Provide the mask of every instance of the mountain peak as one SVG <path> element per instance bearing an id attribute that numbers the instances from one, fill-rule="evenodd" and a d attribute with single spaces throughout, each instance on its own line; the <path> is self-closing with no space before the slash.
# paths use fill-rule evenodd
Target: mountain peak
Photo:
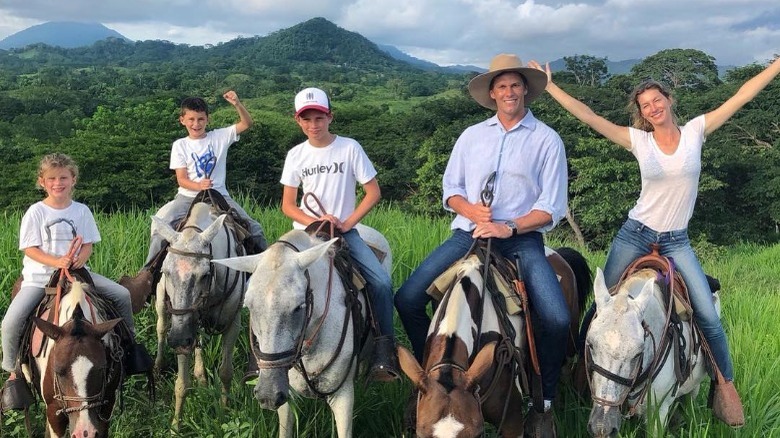
<path id="1" fill-rule="evenodd" d="M 109 38 L 116 38 L 131 41 L 126 37 L 100 23 L 88 22 L 54 21 L 32 26 L 28 28 L 13 34 L 0 41 L 0 49 L 22 48 L 32 44 L 42 43 L 52 46 L 57 46 L 65 48 L 72 48 L 92 45 L 96 42 Z"/>

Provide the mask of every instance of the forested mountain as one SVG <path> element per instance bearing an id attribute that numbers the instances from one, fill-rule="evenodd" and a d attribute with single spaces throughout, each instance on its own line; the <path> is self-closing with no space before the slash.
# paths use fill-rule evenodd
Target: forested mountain
<path id="1" fill-rule="evenodd" d="M 99 23 L 59 22 L 48 22 L 32 26 L 0 40 L 0 49 L 22 48 L 31 44 L 42 43 L 47 45 L 68 48 L 72 48 L 90 45 L 97 41 L 112 38 L 116 38 L 129 41 L 125 36 Z"/>
<path id="2" fill-rule="evenodd" d="M 212 107 L 211 128 L 233 124 L 238 117 L 221 96 L 228 89 L 236 90 L 257 124 L 232 147 L 228 161 L 228 184 L 232 192 L 245 194 L 262 204 L 279 204 L 279 178 L 286 151 L 304 138 L 292 118 L 294 93 L 307 86 L 320 86 L 331 95 L 335 116 L 332 131 L 359 140 L 378 168 L 383 197 L 408 209 L 428 214 L 441 214 L 441 174 L 454 141 L 466 126 L 492 115 L 469 98 L 465 86 L 473 74 L 424 70 L 393 58 L 359 34 L 349 32 L 319 17 L 263 37 L 242 38 L 209 47 L 180 45 L 162 41 L 131 42 L 112 38 L 87 47 L 68 49 L 41 44 L 0 52 L 0 149 L 5 156 L 0 201 L 7 209 L 22 209 L 40 197 L 34 185 L 36 163 L 45 152 L 60 151 L 74 155 L 82 170 L 75 196 L 98 211 L 158 206 L 173 196 L 176 184 L 168 164 L 171 142 L 186 133 L 177 121 L 178 102 L 187 95 L 203 96 Z M 778 239 L 774 229 L 780 218 L 780 129 L 776 120 L 780 101 L 780 85 L 777 80 L 706 142 L 699 207 L 691 225 L 694 238 L 714 242 Z M 609 75 L 604 58 L 581 55 L 564 58 L 566 70 L 556 74 L 556 82 L 614 122 L 627 124 L 626 95 L 638 78 L 652 76 L 674 86 L 681 121 L 715 108 L 760 68 L 754 65 L 737 68 L 721 79 L 711 57 L 695 50 L 674 49 L 662 51 L 635 64 L 627 75 Z M 559 131 L 566 144 L 570 170 L 570 203 L 574 217 L 593 246 L 604 245 L 618 228 L 640 189 L 638 170 L 632 156 L 579 123 L 545 95 L 531 106 L 535 115 Z"/>

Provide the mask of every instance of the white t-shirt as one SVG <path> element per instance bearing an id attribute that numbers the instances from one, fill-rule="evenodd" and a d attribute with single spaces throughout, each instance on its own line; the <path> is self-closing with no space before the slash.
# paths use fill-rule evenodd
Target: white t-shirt
<path id="1" fill-rule="evenodd" d="M 232 126 L 208 131 L 205 137 L 200 139 L 193 139 L 186 137 L 176 140 L 172 146 L 170 161 L 170 169 L 186 168 L 190 180 L 197 182 L 204 178 L 208 172 L 212 170 L 211 177 L 213 188 L 223 195 L 228 195 L 225 183 L 226 177 L 226 165 L 228 148 L 241 138 L 237 135 L 235 125 Z M 190 190 L 179 186 L 178 193 L 191 197 L 195 197 L 199 191 Z M 217 158 L 215 163 L 213 157 Z"/>
<path id="2" fill-rule="evenodd" d="M 82 237 L 84 244 L 100 242 L 100 235 L 94 218 L 89 208 L 85 205 L 74 201 L 69 207 L 62 209 L 56 209 L 48 206 L 41 201 L 30 206 L 22 218 L 19 237 L 19 249 L 24 250 L 31 247 L 38 247 L 45 253 L 57 256 L 62 256 L 66 254 L 74 237 L 78 235 Z M 22 286 L 29 286 L 44 287 L 56 268 L 42 264 L 30 258 L 25 255 L 23 259 L 23 281 Z"/>
<path id="3" fill-rule="evenodd" d="M 698 191 L 698 185 L 701 168 L 701 153 L 704 140 L 705 121 L 703 115 L 693 119 L 681 128 L 681 135 L 678 147 L 673 154 L 667 155 L 660 150 L 651 133 L 630 127 L 631 151 L 637 158 L 640 168 L 642 186 L 639 199 L 627 216 L 641 222 L 655 231 L 662 232 L 685 229 L 693 213 Z"/>
<path id="4" fill-rule="evenodd" d="M 280 182 L 284 185 L 297 188 L 302 185 L 303 193 L 312 193 L 319 199 L 326 211 L 344 221 L 354 212 L 356 201 L 356 183 L 365 184 L 373 179 L 377 173 L 371 162 L 358 142 L 350 138 L 337 136 L 330 145 L 323 147 L 314 147 L 307 140 L 291 149 L 287 154 Z M 293 226 L 299 230 L 305 227 L 295 221 Z M 300 205 L 304 211 L 311 214 L 305 206 Z M 318 216 L 324 212 L 317 212 Z"/>

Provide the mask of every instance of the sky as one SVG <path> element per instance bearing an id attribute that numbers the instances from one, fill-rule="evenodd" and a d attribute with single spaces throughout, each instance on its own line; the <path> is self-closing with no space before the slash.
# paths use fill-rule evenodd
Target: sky
<path id="1" fill-rule="evenodd" d="M 315 17 L 324 17 L 344 29 L 358 33 L 378 44 L 392 45 L 413 56 L 442 65 L 460 64 L 486 67 L 497 53 L 516 53 L 524 62 L 533 59 L 543 62 L 575 55 L 605 57 L 612 61 L 643 58 L 664 49 L 679 48 L 700 50 L 714 57 L 717 64 L 738 66 L 770 60 L 780 51 L 780 0 L 582 0 L 577 2 L 560 0 L 174 0 L 0 0 L 0 39 L 33 25 L 49 21 L 99 22 L 133 40 L 162 40 L 193 45 L 215 44 L 239 37 L 263 36 Z"/>

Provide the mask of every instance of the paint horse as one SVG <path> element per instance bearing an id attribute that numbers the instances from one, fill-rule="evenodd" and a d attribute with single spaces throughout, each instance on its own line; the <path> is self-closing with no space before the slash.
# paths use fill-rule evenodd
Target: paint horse
<path id="1" fill-rule="evenodd" d="M 338 436 L 343 438 L 352 436 L 354 393 L 354 382 L 358 365 L 357 357 L 367 333 L 366 318 L 366 302 L 362 293 L 354 294 L 345 288 L 337 273 L 331 269 L 329 260 L 332 256 L 336 239 L 324 242 L 300 230 L 293 230 L 284 235 L 261 254 L 215 262 L 251 273 L 245 303 L 250 313 L 250 344 L 259 369 L 258 380 L 253 393 L 264 409 L 278 410 L 281 437 L 291 437 L 294 430 L 294 418 L 289 405 L 289 393 L 291 389 L 306 398 L 325 398 L 335 418 Z M 385 254 L 382 264 L 389 272 L 392 262 L 389 244 L 381 234 L 372 228 L 359 224 L 356 228 L 363 239 L 372 247 Z"/>
<path id="2" fill-rule="evenodd" d="M 226 215 L 215 217 L 207 203 L 194 203 L 180 233 L 159 218 L 152 217 L 160 234 L 170 245 L 161 268 L 161 278 L 157 286 L 156 299 L 158 348 L 154 367 L 159 371 L 163 366 L 164 345 L 166 341 L 177 352 L 178 374 L 175 385 L 175 409 L 172 427 L 176 428 L 180 419 L 186 390 L 190 385 L 190 368 L 191 352 L 195 352 L 194 374 L 198 381 L 205 386 L 206 380 L 201 347 L 199 341 L 199 330 L 222 334 L 222 359 L 218 374 L 222 385 L 221 403 L 226 404 L 233 373 L 232 357 L 233 349 L 241 327 L 240 310 L 245 290 L 245 275 L 224 266 L 213 265 L 211 261 L 214 257 L 225 258 L 242 255 L 243 251 L 231 228 L 227 226 Z M 166 327 L 170 320 L 170 328 L 166 334 Z"/>
<path id="3" fill-rule="evenodd" d="M 399 346 L 399 358 L 402 369 L 418 391 L 416 414 L 416 432 L 419 437 L 456 438 L 476 437 L 484 435 L 484 420 L 496 426 L 502 437 L 523 436 L 525 423 L 525 410 L 524 393 L 529 394 L 529 384 L 519 368 L 528 367 L 530 345 L 526 336 L 527 331 L 526 320 L 521 314 L 510 315 L 490 298 L 492 291 L 486 295 L 482 261 L 474 255 L 463 259 L 455 264 L 456 276 L 438 306 L 428 333 L 422 367 L 408 350 Z M 558 276 L 571 314 L 579 316 L 581 303 L 586 298 L 591 286 L 590 271 L 584 258 L 577 251 L 562 247 L 558 252 L 547 250 L 548 259 Z M 573 357 L 578 317 L 573 317 L 567 354 Z M 513 340 L 508 334 L 506 323 L 510 324 L 515 335 Z"/>
<path id="4" fill-rule="evenodd" d="M 33 344 L 41 346 L 41 333 L 51 340 L 42 345 L 41 351 L 23 366 L 25 377 L 35 385 L 46 405 L 47 437 L 66 437 L 68 426 L 73 437 L 95 438 L 107 437 L 117 391 L 121 388 L 123 377 L 122 354 L 120 350 L 120 336 L 113 330 L 122 318 L 106 320 L 105 313 L 95 306 L 100 299 L 88 291 L 90 286 L 79 281 L 72 281 L 69 293 L 62 297 L 58 311 L 58 321 L 64 321 L 62 326 L 34 316 Z"/>
<path id="5" fill-rule="evenodd" d="M 627 416 L 638 415 L 647 417 L 647 403 L 650 399 L 658 408 L 658 422 L 647 421 L 649 427 L 665 427 L 671 406 L 676 399 L 687 394 L 695 398 L 702 380 L 707 376 L 704 352 L 689 320 L 674 318 L 674 303 L 662 291 L 662 279 L 655 269 L 640 269 L 627 276 L 617 287 L 612 296 L 608 290 L 601 270 L 597 269 L 594 290 L 597 313 L 587 332 L 585 354 L 593 403 L 588 425 L 589 434 L 599 437 L 613 437 L 618 435 L 624 408 L 628 411 Z M 714 293 L 718 315 L 720 310 L 718 295 Z M 675 365 L 676 356 L 682 359 Z M 656 431 L 659 436 L 663 431 Z"/>

